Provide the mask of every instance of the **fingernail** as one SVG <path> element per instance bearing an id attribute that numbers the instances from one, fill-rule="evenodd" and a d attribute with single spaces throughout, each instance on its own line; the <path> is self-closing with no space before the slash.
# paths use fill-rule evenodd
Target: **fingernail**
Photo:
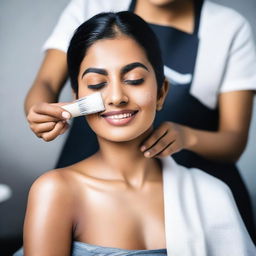
<path id="1" fill-rule="evenodd" d="M 63 113 L 62 111 L 62 117 L 65 119 L 70 119 L 70 114 L 69 113 L 64 111 Z"/>
<path id="2" fill-rule="evenodd" d="M 145 158 L 146 157 L 150 157 L 150 152 L 148 151 L 144 153 Z"/>
<path id="3" fill-rule="evenodd" d="M 147 147 L 143 145 L 141 148 L 141 151 L 145 151 L 146 148 Z"/>

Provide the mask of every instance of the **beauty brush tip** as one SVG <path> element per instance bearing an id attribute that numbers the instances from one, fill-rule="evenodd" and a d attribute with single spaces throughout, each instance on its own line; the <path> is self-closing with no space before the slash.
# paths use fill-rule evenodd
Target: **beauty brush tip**
<path id="1" fill-rule="evenodd" d="M 81 98 L 73 102 L 73 103 L 62 106 L 62 108 L 66 110 L 71 114 L 72 118 L 75 117 L 92 114 L 95 113 L 100 112 L 105 110 L 105 108 L 103 100 L 100 92 L 97 92 Z"/>

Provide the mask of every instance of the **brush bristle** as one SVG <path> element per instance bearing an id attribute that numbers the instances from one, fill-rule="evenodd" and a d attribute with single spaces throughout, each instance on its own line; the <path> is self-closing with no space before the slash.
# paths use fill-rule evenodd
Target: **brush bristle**
<path id="1" fill-rule="evenodd" d="M 86 115 L 95 113 L 100 112 L 105 110 L 104 104 L 101 95 L 102 94 L 98 92 L 85 97 L 78 100 L 77 101 L 81 115 Z"/>
<path id="2" fill-rule="evenodd" d="M 105 110 L 104 104 L 100 92 L 98 92 L 82 98 L 81 98 L 77 100 L 73 103 L 62 106 L 62 108 L 66 110 L 70 113 L 72 117 L 82 116 L 83 115 L 87 115 L 103 111 Z"/>

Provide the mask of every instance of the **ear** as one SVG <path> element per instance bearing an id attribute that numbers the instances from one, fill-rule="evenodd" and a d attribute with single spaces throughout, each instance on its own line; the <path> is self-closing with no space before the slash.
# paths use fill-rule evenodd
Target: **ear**
<path id="1" fill-rule="evenodd" d="M 169 90 L 169 83 L 166 79 L 166 77 L 161 88 L 158 92 L 157 102 L 156 109 L 158 111 L 160 111 L 162 108 L 166 97 Z"/>

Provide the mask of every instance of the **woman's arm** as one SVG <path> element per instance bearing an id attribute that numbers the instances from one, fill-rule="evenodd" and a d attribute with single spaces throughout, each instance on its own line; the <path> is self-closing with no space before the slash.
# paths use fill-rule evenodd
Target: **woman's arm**
<path id="1" fill-rule="evenodd" d="M 53 32 L 45 43 L 43 49 L 49 51 L 46 51 L 45 57 L 35 80 L 26 98 L 25 105 L 25 110 L 29 124 L 33 132 L 39 137 L 46 141 L 50 141 L 54 139 L 68 129 L 68 124 L 64 121 L 70 117 L 69 113 L 65 111 L 64 118 L 62 115 L 64 110 L 59 107 L 63 104 L 49 104 L 58 101 L 59 94 L 62 89 L 67 77 L 67 72 L 66 53 L 69 43 L 69 41 L 75 29 L 86 19 L 88 14 L 86 7 L 89 1 L 79 0 L 71 0 L 63 11 L 53 31 Z"/>
<path id="2" fill-rule="evenodd" d="M 24 252 L 26 256 L 35 256 L 33 255 L 42 256 L 48 255 L 61 256 L 70 255 L 72 239 L 72 213 L 73 205 L 70 191 L 67 187 L 67 183 L 61 175 L 61 174 L 56 171 L 52 171 L 42 176 L 33 184 L 29 194 L 28 202 L 24 226 Z"/>
<path id="3" fill-rule="evenodd" d="M 46 52 L 45 57 L 34 82 L 32 86 L 27 95 L 25 102 L 25 110 L 30 127 L 35 134 L 39 137 L 44 139 L 45 141 L 49 141 L 55 139 L 59 135 L 65 132 L 69 125 L 64 121 L 69 118 L 68 113 L 59 106 L 62 104 L 50 104 L 58 101 L 59 94 L 64 85 L 67 78 L 67 70 L 66 55 L 63 51 L 51 49 Z M 63 112 L 67 115 L 63 117 Z"/>
<path id="4" fill-rule="evenodd" d="M 253 91 L 234 91 L 220 94 L 219 99 L 220 119 L 218 132 L 202 131 L 185 126 L 170 122 L 166 122 L 159 126 L 141 148 L 146 157 L 153 157 L 158 156 L 163 157 L 179 151 L 182 149 L 187 149 L 207 158 L 212 160 L 228 162 L 234 162 L 238 160 L 242 153 L 246 145 L 251 117 L 253 100 Z"/>

